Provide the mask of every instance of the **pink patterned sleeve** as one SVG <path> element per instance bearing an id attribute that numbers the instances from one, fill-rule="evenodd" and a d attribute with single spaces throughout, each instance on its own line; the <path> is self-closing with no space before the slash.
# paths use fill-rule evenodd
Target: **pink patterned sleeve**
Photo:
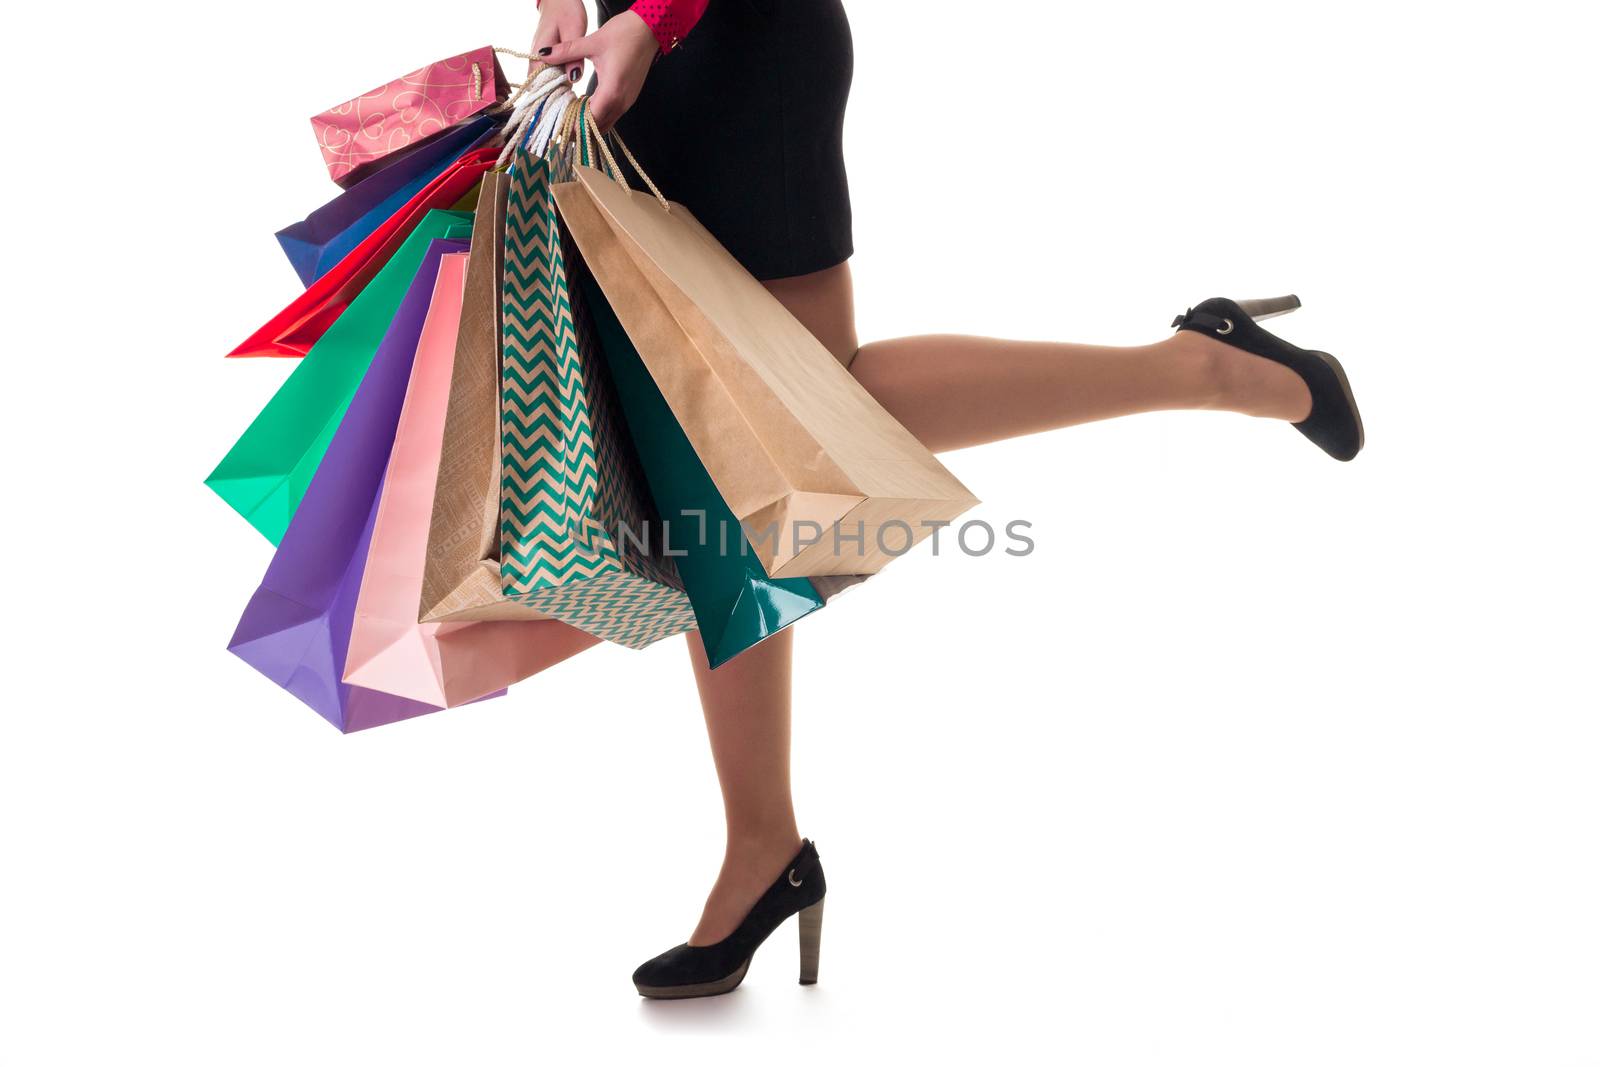
<path id="1" fill-rule="evenodd" d="M 702 16 L 709 0 L 635 0 L 631 8 L 651 29 L 657 40 L 662 53 L 667 53 L 686 36 Z"/>

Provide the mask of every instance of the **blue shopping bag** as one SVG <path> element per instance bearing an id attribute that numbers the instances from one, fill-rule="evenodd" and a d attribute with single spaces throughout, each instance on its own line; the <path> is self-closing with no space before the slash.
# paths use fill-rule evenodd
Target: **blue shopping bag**
<path id="1" fill-rule="evenodd" d="M 493 116 L 480 116 L 421 145 L 363 179 L 304 219 L 277 232 L 277 239 L 303 283 L 308 287 L 466 152 L 485 140 L 498 126 Z"/>

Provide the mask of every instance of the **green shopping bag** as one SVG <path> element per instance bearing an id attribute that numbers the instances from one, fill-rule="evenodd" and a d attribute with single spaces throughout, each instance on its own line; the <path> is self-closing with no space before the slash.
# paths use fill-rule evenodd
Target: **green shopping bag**
<path id="1" fill-rule="evenodd" d="M 811 578 L 770 579 L 749 545 L 738 522 L 718 490 L 594 279 L 586 273 L 581 288 L 655 504 L 670 533 L 670 546 L 694 612 L 710 665 L 714 668 L 825 605 L 825 597 Z M 829 589 L 849 583 L 849 579 L 818 580 Z"/>
<path id="2" fill-rule="evenodd" d="M 514 162 L 507 198 L 502 305 L 501 478 L 501 580 L 503 595 L 604 639 L 637 648 L 694 628 L 694 615 L 671 560 L 662 556 L 660 542 L 645 535 L 656 526 L 637 460 L 596 347 L 583 301 L 570 287 L 548 162 L 521 153 Z"/>
<path id="3" fill-rule="evenodd" d="M 307 354 L 205 482 L 219 496 L 275 544 L 280 541 L 433 239 L 471 237 L 471 212 L 430 211 L 395 253 Z"/>

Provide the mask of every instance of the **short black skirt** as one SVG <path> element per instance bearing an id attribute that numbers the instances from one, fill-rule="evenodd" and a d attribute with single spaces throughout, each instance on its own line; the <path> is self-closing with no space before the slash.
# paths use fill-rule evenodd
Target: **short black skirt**
<path id="1" fill-rule="evenodd" d="M 841 0 L 711 0 L 699 24 L 670 52 L 657 60 L 636 103 L 617 125 L 621 136 L 666 197 L 685 205 L 757 279 L 773 279 L 810 273 L 844 262 L 853 253 L 852 218 L 842 145 L 843 122 L 853 69 L 853 43 Z M 627 8 L 629 0 L 598 0 L 603 20 Z"/>

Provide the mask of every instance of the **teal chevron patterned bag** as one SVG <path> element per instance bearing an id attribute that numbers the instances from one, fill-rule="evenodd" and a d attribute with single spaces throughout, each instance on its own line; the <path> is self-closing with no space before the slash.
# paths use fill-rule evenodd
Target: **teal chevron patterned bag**
<path id="1" fill-rule="evenodd" d="M 599 637 L 634 648 L 695 628 L 694 614 L 675 568 L 646 534 L 657 527 L 637 459 L 597 349 L 583 297 L 568 284 L 567 258 L 551 188 L 550 163 L 519 153 L 513 168 L 507 201 L 502 309 L 501 473 L 501 578 L 504 595 Z"/>

